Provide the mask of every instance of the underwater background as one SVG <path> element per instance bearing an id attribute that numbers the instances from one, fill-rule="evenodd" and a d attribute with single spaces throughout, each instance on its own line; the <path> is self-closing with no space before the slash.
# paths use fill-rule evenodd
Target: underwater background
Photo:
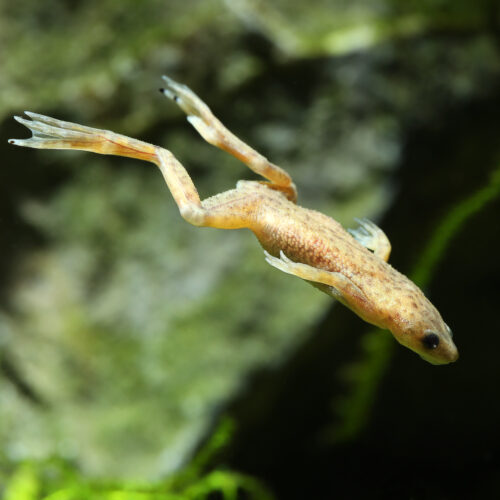
<path id="1" fill-rule="evenodd" d="M 317 0 L 306 2 L 295 0 L 88 0 L 0 1 L 0 497 L 7 500 L 334 499 L 441 499 L 500 498 L 500 6 L 496 0 Z M 461 359 L 449 366 L 432 366 L 307 284 L 270 267 L 251 232 L 192 227 L 183 220 L 158 170 L 148 163 L 81 152 L 43 151 L 12 147 L 6 140 L 28 135 L 11 117 L 27 110 L 132 136 L 168 148 L 187 168 L 203 198 L 233 187 L 237 180 L 256 178 L 245 165 L 202 141 L 177 107 L 158 93 L 163 73 L 192 87 L 229 129 L 291 174 L 299 190 L 299 204 L 327 213 L 347 227 L 355 227 L 354 217 L 368 217 L 382 227 L 392 242 L 391 264 L 420 284 L 452 329 Z"/>

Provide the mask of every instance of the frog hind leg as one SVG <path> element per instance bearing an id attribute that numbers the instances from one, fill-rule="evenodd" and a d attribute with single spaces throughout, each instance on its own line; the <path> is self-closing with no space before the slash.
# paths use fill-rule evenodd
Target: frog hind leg
<path id="1" fill-rule="evenodd" d="M 178 104 L 181 109 L 186 113 L 187 119 L 191 124 L 207 142 L 227 152 L 241 161 L 252 170 L 270 182 L 262 182 L 271 189 L 280 191 L 291 201 L 295 202 L 297 198 L 296 188 L 291 178 L 287 172 L 278 166 L 272 163 L 266 158 L 230 132 L 213 114 L 209 107 L 187 86 L 176 82 L 167 76 L 162 76 L 166 85 L 164 89 L 160 89 L 163 94 Z"/>
<path id="2" fill-rule="evenodd" d="M 360 219 L 354 219 L 359 223 L 359 227 L 355 229 L 348 229 L 348 232 L 362 245 L 371 251 L 380 258 L 387 262 L 391 252 L 391 245 L 389 240 L 382 230 L 372 222 L 365 218 Z"/>
<path id="3" fill-rule="evenodd" d="M 190 223 L 196 226 L 214 227 L 228 229 L 248 227 L 253 228 L 255 208 L 262 202 L 260 193 L 237 188 L 217 195 L 202 201 L 187 171 L 171 152 L 163 148 L 107 130 L 98 129 L 60 120 L 36 113 L 26 112 L 30 120 L 20 117 L 14 118 L 32 131 L 32 137 L 25 139 L 10 139 L 9 142 L 14 145 L 40 149 L 50 149 L 83 150 L 101 154 L 123 156 L 149 161 L 158 166 L 183 218 Z"/>

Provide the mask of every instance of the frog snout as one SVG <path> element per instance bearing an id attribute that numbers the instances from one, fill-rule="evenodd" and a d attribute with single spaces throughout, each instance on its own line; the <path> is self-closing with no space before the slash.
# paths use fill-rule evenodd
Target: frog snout
<path id="1" fill-rule="evenodd" d="M 453 362 L 454 362 L 459 358 L 459 354 L 458 350 L 454 344 L 451 344 L 448 350 L 447 351 L 447 359 L 448 357 L 450 363 Z"/>

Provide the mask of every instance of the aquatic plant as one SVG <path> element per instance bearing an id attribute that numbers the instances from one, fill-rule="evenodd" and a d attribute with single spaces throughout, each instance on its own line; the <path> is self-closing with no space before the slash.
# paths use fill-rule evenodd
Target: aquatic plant
<path id="1" fill-rule="evenodd" d="M 29 460 L 7 467 L 10 469 L 3 492 L 3 500 L 191 500 L 200 500 L 211 497 L 216 493 L 222 500 L 236 500 L 243 492 L 248 499 L 273 500 L 273 495 L 261 482 L 250 476 L 235 471 L 210 467 L 213 460 L 228 444 L 233 434 L 235 424 L 228 418 L 222 418 L 210 439 L 185 466 L 165 479 L 146 482 L 95 480 L 90 479 L 78 469 L 76 465 L 60 458 L 53 458 L 45 460 Z"/>
<path id="2" fill-rule="evenodd" d="M 346 394 L 333 403 L 338 421 L 325 433 L 332 441 L 345 441 L 357 436 L 363 430 L 370 420 L 372 407 L 376 400 L 379 388 L 389 367 L 396 345 L 390 336 L 381 334 L 379 329 L 368 331 L 361 340 L 362 353 L 359 359 L 343 368 L 341 375 L 350 389 Z M 433 233 L 410 274 L 411 278 L 423 289 L 428 287 L 440 262 L 444 257 L 454 237 L 465 228 L 466 224 L 488 204 L 500 196 L 500 166 L 492 172 L 485 186 L 455 204 L 436 226 Z"/>

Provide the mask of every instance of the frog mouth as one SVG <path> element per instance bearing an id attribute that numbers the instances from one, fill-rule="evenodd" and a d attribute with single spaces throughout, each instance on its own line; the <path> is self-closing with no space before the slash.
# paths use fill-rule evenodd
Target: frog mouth
<path id="1" fill-rule="evenodd" d="M 458 349 L 454 348 L 455 349 L 447 351 L 438 355 L 433 356 L 428 354 L 419 353 L 419 356 L 424 360 L 428 362 L 433 365 L 443 365 L 452 363 L 456 361 L 459 357 Z"/>

